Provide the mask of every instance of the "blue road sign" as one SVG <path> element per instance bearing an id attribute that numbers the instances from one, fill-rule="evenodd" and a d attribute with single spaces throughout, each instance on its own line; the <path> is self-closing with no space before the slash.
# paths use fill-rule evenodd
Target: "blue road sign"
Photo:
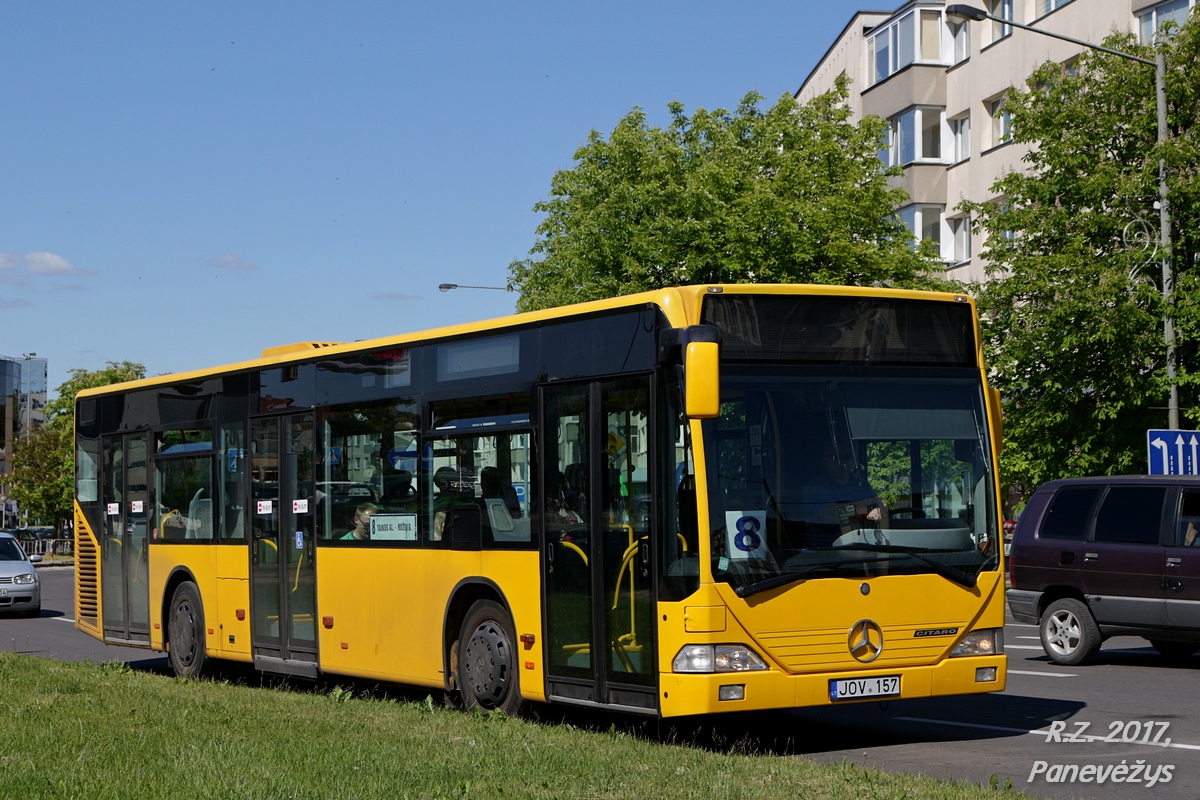
<path id="1" fill-rule="evenodd" d="M 1148 473 L 1156 475 L 1200 475 L 1200 432 L 1180 430 L 1149 430 L 1147 435 L 1148 447 Z"/>

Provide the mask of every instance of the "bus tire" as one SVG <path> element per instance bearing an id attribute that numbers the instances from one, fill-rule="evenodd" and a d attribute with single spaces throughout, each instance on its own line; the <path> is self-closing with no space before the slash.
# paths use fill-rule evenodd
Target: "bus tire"
<path id="1" fill-rule="evenodd" d="M 520 693 L 517 653 L 512 623 L 505 609 L 494 601 L 480 600 L 472 606 L 463 623 L 458 643 L 457 671 L 456 680 L 464 708 L 469 711 L 477 710 L 483 713 L 499 712 L 509 716 L 520 716 L 526 705 Z"/>
<path id="2" fill-rule="evenodd" d="M 1102 637 L 1096 622 L 1088 607 L 1082 602 L 1073 598 L 1061 598 L 1052 602 L 1043 612 L 1040 622 L 1040 636 L 1045 651 L 1053 663 L 1069 666 L 1085 665 L 1093 660 L 1100 649 Z"/>
<path id="3" fill-rule="evenodd" d="M 206 633 L 203 608 L 196 585 L 189 581 L 180 584 L 173 594 L 168 613 L 168 658 L 173 671 L 176 676 L 188 679 L 196 679 L 202 675 L 206 664 Z"/>

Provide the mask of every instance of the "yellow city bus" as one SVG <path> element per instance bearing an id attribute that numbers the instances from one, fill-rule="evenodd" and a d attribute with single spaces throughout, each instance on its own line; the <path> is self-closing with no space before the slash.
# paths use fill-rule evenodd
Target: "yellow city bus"
<path id="1" fill-rule="evenodd" d="M 267 349 L 257 360 L 84 391 L 77 396 L 76 625 L 106 643 L 166 651 L 177 675 L 195 677 L 214 659 L 241 661 L 275 674 L 348 676 L 441 689 L 467 707 L 514 713 L 530 702 L 568 703 L 661 717 L 999 691 L 1006 680 L 996 457 L 1000 439 L 998 395 L 987 386 L 974 303 L 961 295 L 802 285 L 714 285 L 675 288 L 352 344 L 308 343 Z"/>

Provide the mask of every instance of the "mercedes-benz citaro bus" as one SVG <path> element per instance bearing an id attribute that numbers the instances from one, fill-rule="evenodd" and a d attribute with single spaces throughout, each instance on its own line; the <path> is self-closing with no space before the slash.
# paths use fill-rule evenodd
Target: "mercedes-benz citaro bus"
<path id="1" fill-rule="evenodd" d="M 165 651 L 176 674 L 197 677 L 214 658 L 245 662 L 265 671 L 299 676 L 342 675 L 442 689 L 469 708 L 517 713 L 527 702 L 569 703 L 661 717 L 989 692 L 1004 689 L 1002 561 L 996 460 L 1000 439 L 998 395 L 987 386 L 974 303 L 962 295 L 809 285 L 712 285 L 673 288 L 376 340 L 275 346 L 256 360 L 83 391 L 77 396 L 76 627 L 107 643 Z"/>

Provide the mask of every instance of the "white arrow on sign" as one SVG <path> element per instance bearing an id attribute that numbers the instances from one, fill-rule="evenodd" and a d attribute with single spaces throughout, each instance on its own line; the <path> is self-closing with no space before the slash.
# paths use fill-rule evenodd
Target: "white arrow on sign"
<path id="1" fill-rule="evenodd" d="M 1164 470 L 1164 474 L 1170 474 L 1169 464 L 1168 447 L 1167 443 L 1162 438 L 1156 438 L 1150 443 L 1155 447 L 1161 450 Z"/>
<path id="2" fill-rule="evenodd" d="M 1182 434 L 1178 434 L 1176 443 L 1177 455 L 1178 474 L 1184 474 L 1184 454 L 1183 452 L 1184 438 Z"/>
<path id="3" fill-rule="evenodd" d="M 1198 470 L 1197 456 L 1198 452 L 1198 441 L 1196 436 L 1194 433 L 1189 441 L 1191 452 L 1191 474 L 1200 474 Z"/>

